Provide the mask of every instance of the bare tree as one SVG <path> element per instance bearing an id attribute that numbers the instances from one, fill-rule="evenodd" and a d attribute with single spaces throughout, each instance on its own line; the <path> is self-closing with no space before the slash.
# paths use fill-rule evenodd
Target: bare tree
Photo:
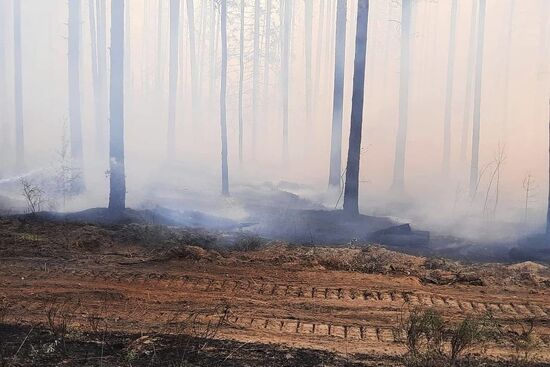
<path id="1" fill-rule="evenodd" d="M 359 183 L 359 175 L 361 148 L 364 98 L 364 89 L 368 28 L 369 0 L 358 0 L 357 24 L 354 68 L 351 122 L 347 163 L 344 199 L 344 212 L 348 215 L 354 216 L 359 214 L 359 203 L 358 199 Z"/>
<path id="2" fill-rule="evenodd" d="M 179 34 L 180 12 L 180 0 L 170 0 L 170 39 L 169 62 L 169 95 L 168 118 L 168 133 L 167 138 L 168 158 L 173 159 L 175 155 L 175 131 L 176 109 L 177 86 L 179 67 L 178 63 L 179 45 Z"/>
<path id="3" fill-rule="evenodd" d="M 113 211 L 121 211 L 125 209 L 126 197 L 125 166 L 124 147 L 124 57 L 125 53 L 124 48 L 125 33 L 124 26 L 124 13 L 125 0 L 111 0 L 111 53 L 110 57 L 111 65 L 110 100 L 110 186 L 109 209 Z"/>
<path id="4" fill-rule="evenodd" d="M 478 39 L 476 55 L 476 66 L 475 85 L 474 108 L 473 127 L 472 142 L 472 152 L 470 172 L 470 194 L 473 195 L 476 185 L 478 176 L 479 158 L 480 132 L 481 106 L 483 69 L 483 60 L 484 42 L 485 24 L 486 0 L 480 0 L 479 5 L 479 15 L 478 22 L 479 26 L 478 31 Z"/>
<path id="5" fill-rule="evenodd" d="M 344 90 L 345 62 L 346 36 L 346 24 L 347 0 L 338 0 L 337 7 L 337 11 L 335 51 L 334 91 L 333 96 L 333 107 L 330 162 L 329 182 L 329 186 L 336 188 L 340 188 L 341 175 L 342 145 L 342 126 L 343 112 Z"/>
<path id="6" fill-rule="evenodd" d="M 529 205 L 532 199 L 533 195 L 533 191 L 535 187 L 535 181 L 532 175 L 530 173 L 525 176 L 525 177 L 522 184 L 525 194 L 524 205 L 524 221 L 527 222 L 528 218 Z"/>
<path id="7" fill-rule="evenodd" d="M 24 198 L 27 205 L 27 211 L 32 214 L 35 214 L 41 211 L 45 202 L 45 192 L 41 187 L 34 183 L 24 178 L 20 179 L 21 189 L 21 193 Z"/>

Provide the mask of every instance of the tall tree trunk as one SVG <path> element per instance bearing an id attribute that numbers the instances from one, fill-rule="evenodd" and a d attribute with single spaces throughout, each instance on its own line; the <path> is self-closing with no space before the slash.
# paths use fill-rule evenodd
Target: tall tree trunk
<path id="1" fill-rule="evenodd" d="M 266 15 L 265 20 L 264 51 L 265 55 L 264 60 L 264 89 L 263 93 L 264 107 L 264 112 L 267 116 L 269 113 L 269 88 L 270 66 L 271 62 L 270 58 L 271 38 L 271 20 L 272 4 L 272 0 L 266 0 Z"/>
<path id="2" fill-rule="evenodd" d="M 157 87 L 160 91 L 161 89 L 163 78 L 163 72 L 162 74 L 163 68 L 162 47 L 163 41 L 162 37 L 163 31 L 163 8 L 164 0 L 158 0 L 158 4 L 157 27 L 157 54 L 156 63 L 157 61 L 156 70 L 156 80 Z"/>
<path id="3" fill-rule="evenodd" d="M 243 100 L 244 78 L 244 48 L 245 14 L 245 0 L 240 0 L 240 23 L 239 56 L 239 96 L 238 105 L 239 121 L 238 125 L 239 147 L 239 161 L 241 165 L 243 162 L 243 119 L 244 121 L 243 112 Z"/>
<path id="4" fill-rule="evenodd" d="M 357 25 L 353 82 L 352 108 L 349 141 L 349 147 L 347 161 L 346 177 L 343 208 L 345 214 L 354 216 L 359 214 L 359 203 L 358 199 L 359 185 L 359 175 L 363 119 L 364 97 L 364 91 L 368 26 L 369 0 L 358 0 Z"/>
<path id="5" fill-rule="evenodd" d="M 96 0 L 97 39 L 97 56 L 98 78 L 98 100 L 96 100 L 96 115 L 98 127 L 97 130 L 98 134 L 97 138 L 98 144 L 98 150 L 102 156 L 107 156 L 107 144 L 108 136 L 107 132 L 108 118 L 108 86 L 107 55 L 107 9 L 106 0 Z"/>
<path id="6" fill-rule="evenodd" d="M 72 189 L 76 192 L 80 192 L 83 188 L 82 174 L 83 162 L 82 131 L 80 84 L 80 64 L 81 0 L 73 0 L 69 2 L 68 37 L 68 80 L 69 84 L 68 88 L 70 139 L 72 167 L 77 170 L 79 174 L 75 181 Z"/>
<path id="7" fill-rule="evenodd" d="M 466 80 L 466 88 L 463 120 L 462 124 L 461 147 L 461 152 L 460 154 L 461 160 L 465 165 L 466 160 L 468 141 L 468 132 L 471 119 L 472 104 L 473 100 L 472 97 L 475 65 L 476 53 L 477 20 L 477 1 L 472 1 L 471 15 L 470 20 L 470 32 L 469 43 L 468 64 Z"/>
<path id="8" fill-rule="evenodd" d="M 475 87 L 473 124 L 472 145 L 472 151 L 470 173 L 470 195 L 474 196 L 477 185 L 479 173 L 479 157 L 480 135 L 480 129 L 482 89 L 483 65 L 485 23 L 486 5 L 486 0 L 479 0 L 479 17 L 478 22 L 479 26 L 478 30 L 476 58 Z"/>
<path id="9" fill-rule="evenodd" d="M 220 116 L 221 138 L 221 142 L 222 150 L 221 154 L 222 164 L 222 194 L 229 197 L 228 159 L 227 127 L 226 124 L 226 101 L 227 79 L 227 57 L 228 59 L 227 50 L 227 4 L 226 0 L 221 0 L 221 41 L 222 51 L 221 74 L 220 101 Z"/>
<path id="10" fill-rule="evenodd" d="M 9 131 L 9 127 L 7 114 L 6 95 L 6 84 L 7 80 L 6 75 L 6 35 L 7 31 L 6 26 L 6 5 L 4 1 L 0 1 L 0 155 L 4 157 L 12 156 L 12 153 L 8 150 L 8 146 L 11 146 L 11 141 Z M 0 179 L 2 176 L 2 170 L 6 169 L 7 160 L 3 159 L 0 165 Z"/>
<path id="11" fill-rule="evenodd" d="M 253 156 L 255 156 L 256 148 L 257 133 L 258 123 L 258 105 L 259 79 L 259 74 L 260 52 L 259 45 L 260 41 L 259 37 L 260 27 L 260 0 L 255 0 L 254 21 L 253 55 L 253 89 L 252 96 L 253 100 L 252 102 L 253 106 L 252 127 L 252 150 Z"/>
<path id="12" fill-rule="evenodd" d="M 292 16 L 292 10 L 293 0 L 281 0 L 283 5 L 281 28 L 282 29 L 281 72 L 281 86 L 282 108 L 282 118 L 283 122 L 282 137 L 282 157 L 284 163 L 288 163 L 289 159 L 289 82 L 291 30 Z"/>
<path id="13" fill-rule="evenodd" d="M 179 67 L 178 63 L 179 47 L 179 35 L 180 13 L 180 0 L 170 0 L 170 40 L 169 63 L 169 95 L 168 118 L 168 133 L 167 137 L 168 159 L 174 159 L 175 155 L 175 134 L 177 87 Z"/>
<path id="14" fill-rule="evenodd" d="M 312 28 L 313 6 L 312 0 L 305 0 L 305 73 L 306 81 L 305 79 L 306 117 L 306 123 L 309 127 L 311 121 L 312 103 L 312 95 L 311 97 L 312 89 Z"/>
<path id="15" fill-rule="evenodd" d="M 345 64 L 346 38 L 346 26 L 347 0 L 338 0 L 337 7 L 336 34 L 334 84 L 332 125 L 331 146 L 329 182 L 329 187 L 340 188 L 341 177 L 342 143 L 342 126 L 343 112 L 344 90 Z"/>
<path id="16" fill-rule="evenodd" d="M 13 2 L 14 30 L 14 90 L 15 112 L 15 151 L 16 171 L 22 171 L 25 167 L 25 153 L 23 109 L 23 93 L 22 72 L 21 17 L 21 2 L 17 0 Z"/>
<path id="17" fill-rule="evenodd" d="M 110 86 L 110 184 L 109 209 L 113 211 L 121 211 L 125 209 L 126 195 L 125 168 L 124 145 L 124 46 L 125 40 L 124 33 L 125 19 L 124 0 L 111 0 L 111 50 L 110 61 L 111 65 Z"/>
<path id="18" fill-rule="evenodd" d="M 394 173 L 392 189 L 401 193 L 404 189 L 404 181 L 407 137 L 409 101 L 410 62 L 411 15 L 412 13 L 412 0 L 402 0 L 401 38 L 400 75 L 399 104 L 399 118 L 395 150 Z"/>
<path id="19" fill-rule="evenodd" d="M 200 100 L 198 94 L 197 62 L 196 61 L 195 29 L 194 10 L 194 0 L 187 0 L 188 27 L 189 37 L 189 51 L 190 55 L 191 75 L 192 108 L 192 119 L 195 125 L 198 121 L 198 115 Z"/>
<path id="20" fill-rule="evenodd" d="M 106 88 L 106 37 L 105 0 L 89 0 L 89 10 L 90 24 L 92 67 L 94 108 L 94 112 L 96 132 L 96 153 L 101 156 L 106 150 L 107 99 Z"/>
<path id="21" fill-rule="evenodd" d="M 442 171 L 445 178 L 449 177 L 450 170 L 451 150 L 451 133 L 452 105 L 454 81 L 454 69 L 456 45 L 456 31 L 458 7 L 458 0 L 452 0 L 451 19 L 449 44 L 446 87 L 445 107 L 444 122 L 444 141 Z"/>

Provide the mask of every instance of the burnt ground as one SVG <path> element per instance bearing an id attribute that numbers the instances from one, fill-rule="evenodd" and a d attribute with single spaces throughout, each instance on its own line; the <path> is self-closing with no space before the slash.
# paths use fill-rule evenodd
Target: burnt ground
<path id="1" fill-rule="evenodd" d="M 263 240 L 233 232 L 193 230 L 160 225 L 123 223 L 116 225 L 73 223 L 27 217 L 0 219 L 0 365 L 13 366 L 324 366 L 396 366 L 405 350 L 401 336 L 396 331 L 404 310 L 411 308 L 432 308 L 441 312 L 447 322 L 455 323 L 470 315 L 490 313 L 508 335 L 517 335 L 524 326 L 532 324 L 536 342 L 529 356 L 540 365 L 550 362 L 550 272 L 546 265 L 529 262 L 517 264 L 465 264 L 444 259 L 406 255 L 377 246 L 357 247 L 327 247 L 293 246 L 283 242 Z M 511 338 L 504 338 L 468 351 L 477 365 L 509 366 L 519 357 Z"/>

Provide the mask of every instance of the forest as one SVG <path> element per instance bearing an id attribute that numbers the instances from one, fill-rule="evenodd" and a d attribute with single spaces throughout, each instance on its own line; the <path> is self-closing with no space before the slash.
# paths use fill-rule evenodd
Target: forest
<path id="1" fill-rule="evenodd" d="M 0 0 L 0 366 L 445 366 L 550 366 L 550 78 L 550 0 Z"/>

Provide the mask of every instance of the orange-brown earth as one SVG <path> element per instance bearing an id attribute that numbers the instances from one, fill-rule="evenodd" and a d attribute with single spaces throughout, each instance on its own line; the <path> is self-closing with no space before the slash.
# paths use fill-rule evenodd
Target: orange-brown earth
<path id="1" fill-rule="evenodd" d="M 501 326 L 511 331 L 533 321 L 537 341 L 536 358 L 541 362 L 550 362 L 550 278 L 547 266 L 530 263 L 511 265 L 464 265 L 439 259 L 429 259 L 404 255 L 378 247 L 356 248 L 333 248 L 295 247 L 280 243 L 259 244 L 253 239 L 244 239 L 227 249 L 216 248 L 209 234 L 161 227 L 132 225 L 112 227 L 7 219 L 0 221 L 0 300 L 5 306 L 3 325 L 19 325 L 48 328 L 48 315 L 57 312 L 57 321 L 66 319 L 70 330 L 83 333 L 100 331 L 150 337 L 145 344 L 155 345 L 154 336 L 184 333 L 237 343 L 220 365 L 225 365 L 250 345 L 266 345 L 281 350 L 304 349 L 321 353 L 329 352 L 340 358 L 333 365 L 360 363 L 364 355 L 375 358 L 376 364 L 365 357 L 364 365 L 395 365 L 397 357 L 406 352 L 396 329 L 405 310 L 415 307 L 438 309 L 449 322 L 457 322 L 467 315 L 490 312 Z M 483 356 L 503 361 L 514 358 L 516 352 L 507 340 L 489 345 Z M 25 345 L 24 340 L 12 340 L 14 345 Z M 222 313 L 225 321 L 218 325 Z M 472 353 L 482 353 L 481 347 Z M 279 365 L 294 365 L 288 361 Z"/>

